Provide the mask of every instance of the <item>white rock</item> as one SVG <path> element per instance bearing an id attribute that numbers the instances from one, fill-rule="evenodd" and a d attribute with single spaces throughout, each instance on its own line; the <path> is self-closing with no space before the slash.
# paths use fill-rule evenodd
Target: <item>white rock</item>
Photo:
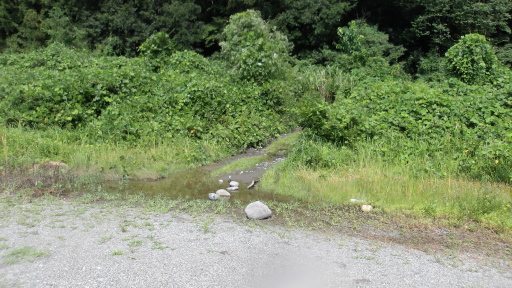
<path id="1" fill-rule="evenodd" d="M 217 200 L 220 196 L 218 194 L 214 193 L 209 193 L 208 195 L 210 200 Z"/>
<path id="2" fill-rule="evenodd" d="M 232 195 L 229 192 L 223 189 L 220 189 L 216 191 L 216 194 L 220 196 L 226 197 L 230 197 Z"/>
<path id="3" fill-rule="evenodd" d="M 230 192 L 234 192 L 238 191 L 239 187 L 237 186 L 233 187 L 229 187 L 225 189 Z"/>
<path id="4" fill-rule="evenodd" d="M 230 181 L 229 183 L 230 187 L 239 187 L 239 182 L 235 181 Z"/>
<path id="5" fill-rule="evenodd" d="M 245 213 L 246 213 L 248 218 L 253 219 L 257 219 L 259 220 L 268 218 L 271 216 L 272 212 L 266 205 L 259 201 L 257 201 L 249 204 L 245 209 Z"/>
<path id="6" fill-rule="evenodd" d="M 219 184 L 222 184 L 223 182 L 223 180 L 221 179 L 219 179 Z"/>
<path id="7" fill-rule="evenodd" d="M 370 205 L 362 205 L 361 208 L 362 211 L 367 212 L 368 212 L 372 211 L 373 207 Z"/>

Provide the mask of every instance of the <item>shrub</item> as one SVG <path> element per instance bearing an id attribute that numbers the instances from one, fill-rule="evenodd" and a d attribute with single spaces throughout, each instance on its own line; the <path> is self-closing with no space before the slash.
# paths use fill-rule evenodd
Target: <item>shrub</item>
<path id="1" fill-rule="evenodd" d="M 396 46 L 388 42 L 389 36 L 382 32 L 378 31 L 377 27 L 368 25 L 364 20 L 355 20 L 350 22 L 348 27 L 342 27 L 338 28 L 339 43 L 336 43 L 336 48 L 340 50 L 344 53 L 350 55 L 351 60 L 356 64 L 365 65 L 369 58 L 374 57 L 380 57 L 385 59 L 390 63 L 396 62 L 403 54 L 405 50 L 402 46 Z"/>
<path id="2" fill-rule="evenodd" d="M 393 157 L 399 158 L 410 153 L 414 154 L 425 149 L 418 147 L 426 145 L 425 158 L 442 153 L 447 158 L 457 162 L 459 173 L 478 179 L 507 182 L 511 181 L 512 171 L 512 138 L 503 137 L 504 131 L 508 131 L 511 124 L 512 114 L 510 107 L 510 87 L 498 88 L 487 86 L 470 86 L 454 79 L 446 84 L 433 86 L 420 82 L 375 79 L 367 78 L 350 89 L 337 92 L 336 101 L 331 105 L 320 101 L 311 103 L 302 110 L 301 125 L 322 139 L 350 147 L 354 147 L 365 141 L 371 140 L 381 143 L 383 151 L 393 151 Z M 410 151 L 395 151 L 396 143 L 383 141 L 381 139 L 398 139 L 396 134 L 411 143 Z"/>
<path id="3" fill-rule="evenodd" d="M 252 10 L 245 11 L 231 16 L 229 23 L 225 28 L 223 32 L 223 41 L 219 43 L 222 48 L 221 55 L 232 68 L 235 73 L 240 79 L 261 82 L 265 82 L 272 79 L 283 79 L 285 75 L 285 71 L 289 68 L 289 54 L 293 45 L 287 39 L 285 35 L 271 27 L 262 19 L 259 12 Z"/>
<path id="4" fill-rule="evenodd" d="M 462 37 L 461 38 L 458 43 L 451 47 L 446 53 L 448 67 L 452 73 L 462 81 L 468 84 L 479 84 L 490 83 L 496 75 L 499 69 L 499 62 L 492 48 L 483 35 L 475 34 L 469 34 Z"/>
<path id="5" fill-rule="evenodd" d="M 164 32 L 160 32 L 155 34 L 154 34 L 141 44 L 138 49 L 141 55 L 148 61 L 149 65 L 153 67 L 157 70 L 162 66 L 165 65 L 166 61 L 177 49 L 177 48 L 169 37 L 169 35 Z"/>

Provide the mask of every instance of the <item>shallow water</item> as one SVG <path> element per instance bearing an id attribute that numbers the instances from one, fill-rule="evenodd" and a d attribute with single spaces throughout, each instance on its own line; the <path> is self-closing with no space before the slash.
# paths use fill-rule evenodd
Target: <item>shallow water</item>
<path id="1" fill-rule="evenodd" d="M 154 181 L 144 180 L 128 181 L 121 183 L 117 181 L 109 181 L 104 184 L 104 189 L 108 192 L 121 192 L 131 194 L 137 194 L 142 193 L 153 196 L 160 195 L 167 196 L 174 199 L 178 198 L 199 199 L 204 199 L 208 200 L 208 193 L 214 193 L 219 189 L 225 189 L 229 187 L 227 174 L 226 176 L 212 177 L 210 171 L 200 168 L 173 173 L 166 178 Z M 251 178 L 246 176 L 251 174 L 249 170 L 248 172 L 240 174 L 233 174 L 232 179 L 240 183 L 240 189 L 236 192 L 232 192 L 229 201 L 238 200 L 244 203 L 249 203 L 255 201 L 267 201 L 290 202 L 292 198 L 260 190 L 257 183 L 255 188 L 251 189 L 247 189 L 251 181 L 246 180 Z M 223 183 L 219 184 L 219 179 L 223 179 Z"/>

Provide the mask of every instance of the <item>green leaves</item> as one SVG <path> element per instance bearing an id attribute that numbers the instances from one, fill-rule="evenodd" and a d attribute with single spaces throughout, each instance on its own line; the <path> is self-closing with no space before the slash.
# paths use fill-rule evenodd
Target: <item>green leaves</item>
<path id="1" fill-rule="evenodd" d="M 4 55 L 0 72 L 0 111 L 4 111 L 0 119 L 5 124 L 27 126 L 44 129 L 54 126 L 78 130 L 90 141 L 97 139 L 133 143 L 142 138 L 168 138 L 178 135 L 201 139 L 226 142 L 227 146 L 237 150 L 247 146 L 257 146 L 286 129 L 288 124 L 283 107 L 285 96 L 293 97 L 293 86 L 280 81 L 274 81 L 261 85 L 251 82 L 236 82 L 220 62 L 211 60 L 191 51 L 175 52 L 167 57 L 157 73 L 142 58 L 96 57 L 66 48 L 61 45 L 53 45 L 34 53 L 19 55 Z"/>
<path id="2" fill-rule="evenodd" d="M 348 23 L 348 27 L 340 27 L 337 31 L 339 39 L 339 43 L 335 43 L 337 49 L 344 53 L 350 55 L 357 68 L 357 66 L 365 65 L 370 57 L 380 57 L 385 59 L 389 62 L 396 62 L 400 56 L 402 56 L 405 50 L 403 47 L 394 45 L 388 42 L 388 35 L 382 32 L 378 31 L 377 27 L 368 25 L 364 20 L 355 20 Z"/>
<path id="3" fill-rule="evenodd" d="M 460 41 L 446 52 L 448 67 L 454 75 L 455 75 L 462 81 L 468 84 L 482 84 L 489 83 L 496 77 L 500 67 L 499 62 L 490 44 L 488 43 L 483 35 L 475 34 L 469 34 L 460 38 Z"/>
<path id="4" fill-rule="evenodd" d="M 230 21 L 223 31 L 223 41 L 219 43 L 222 48 L 221 54 L 223 58 L 232 68 L 234 73 L 241 79 L 253 81 L 261 83 L 274 79 L 283 79 L 285 74 L 286 70 L 290 68 L 289 62 L 290 60 L 289 55 L 292 45 L 282 33 L 269 26 L 261 17 L 258 11 L 251 10 L 230 16 Z"/>
<path id="5" fill-rule="evenodd" d="M 349 147 L 356 147 L 367 141 L 381 145 L 384 150 L 393 151 L 390 157 L 400 157 L 406 160 L 408 154 L 414 155 L 423 150 L 428 157 L 437 157 L 441 154 L 457 163 L 457 171 L 464 175 L 480 179 L 509 182 L 512 169 L 512 142 L 510 137 L 503 137 L 512 126 L 511 91 L 510 85 L 498 86 L 490 86 L 468 85 L 454 79 L 443 84 L 425 83 L 421 81 L 410 81 L 385 78 L 372 78 L 368 75 L 356 81 L 349 91 L 340 85 L 335 94 L 335 100 L 333 105 L 321 100 L 300 108 L 301 124 L 308 131 L 324 141 Z M 384 139 L 394 139 L 398 136 L 411 147 L 401 151 L 396 150 L 396 143 Z M 337 77 L 353 78 L 357 70 L 347 75 L 340 75 Z M 511 77 L 510 72 L 504 76 Z"/>

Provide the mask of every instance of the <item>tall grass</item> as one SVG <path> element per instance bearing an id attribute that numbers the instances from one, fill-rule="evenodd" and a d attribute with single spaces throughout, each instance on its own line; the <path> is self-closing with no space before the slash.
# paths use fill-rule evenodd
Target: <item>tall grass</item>
<path id="1" fill-rule="evenodd" d="M 359 143 L 351 148 L 337 146 L 330 143 L 308 140 L 306 137 L 297 143 L 294 151 L 287 160 L 265 175 L 262 182 L 263 188 L 280 194 L 291 195 L 310 202 L 329 202 L 335 204 L 350 203 L 350 199 L 357 199 L 364 203 L 370 204 L 381 211 L 443 219 L 458 226 L 467 221 L 480 223 L 486 227 L 500 231 L 512 231 L 512 189 L 509 185 L 480 181 L 473 181 L 459 173 L 456 158 L 448 157 L 450 153 L 428 153 L 422 149 L 422 144 L 418 142 L 415 153 L 396 154 L 391 160 L 390 152 L 382 143 L 366 142 Z"/>
<path id="2" fill-rule="evenodd" d="M 13 169 L 30 169 L 33 165 L 53 161 L 63 162 L 70 166 L 73 171 L 82 174 L 102 174 L 106 179 L 131 178 L 156 178 L 165 176 L 174 171 L 204 164 L 227 156 L 230 152 L 228 148 L 221 144 L 210 140 L 199 140 L 183 137 L 178 137 L 167 140 L 142 140 L 132 144 L 103 141 L 95 141 L 83 137 L 80 131 L 72 131 L 56 128 L 43 131 L 24 128 L 11 128 L 1 127 L 0 131 L 3 141 L 4 156 L 0 161 L 0 166 L 6 170 Z"/>

